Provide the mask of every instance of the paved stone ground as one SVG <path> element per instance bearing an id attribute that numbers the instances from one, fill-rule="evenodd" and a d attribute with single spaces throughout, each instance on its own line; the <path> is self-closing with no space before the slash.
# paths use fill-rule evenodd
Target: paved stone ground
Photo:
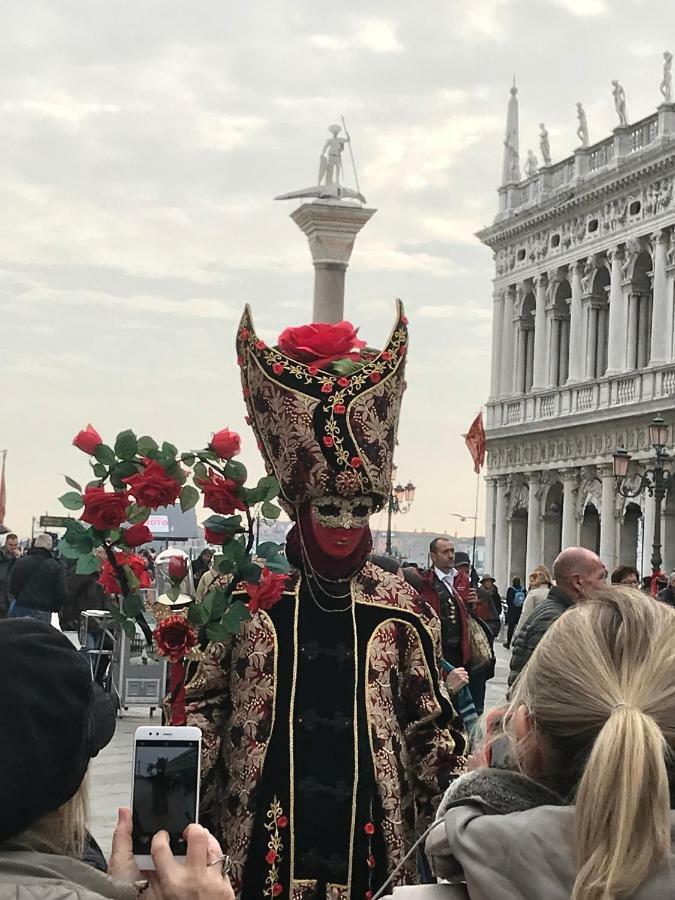
<path id="1" fill-rule="evenodd" d="M 159 712 L 155 713 L 154 719 L 149 717 L 149 709 L 140 708 L 136 710 L 130 709 L 118 722 L 115 736 L 111 742 L 92 763 L 90 774 L 91 828 L 105 855 L 109 856 L 112 834 L 116 820 L 118 807 L 130 805 L 133 739 L 135 729 L 140 725 L 159 723 Z M 495 676 L 488 684 L 486 695 L 486 710 L 500 703 L 505 696 L 510 654 L 500 643 L 496 643 L 497 666 Z"/>

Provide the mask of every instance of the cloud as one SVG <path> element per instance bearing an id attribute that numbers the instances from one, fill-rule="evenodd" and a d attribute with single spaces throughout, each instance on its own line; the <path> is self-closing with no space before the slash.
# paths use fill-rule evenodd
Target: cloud
<path id="1" fill-rule="evenodd" d="M 403 51 L 403 46 L 396 36 L 395 26 L 391 23 L 377 18 L 368 18 L 363 20 L 350 37 L 343 37 L 330 33 L 319 33 L 311 35 L 310 40 L 313 45 L 319 49 L 333 51 L 343 51 L 351 49 L 366 49 L 376 53 L 398 53 Z"/>
<path id="2" fill-rule="evenodd" d="M 417 309 L 416 315 L 422 318 L 443 320 L 448 319 L 459 322 L 467 322 L 482 323 L 491 322 L 492 316 L 492 311 L 491 307 L 480 306 L 474 303 L 469 302 L 461 304 L 424 305 Z"/>
<path id="3" fill-rule="evenodd" d="M 571 14 L 583 18 L 595 18 L 609 13 L 610 9 L 607 0 L 549 0 L 552 4 L 562 8 Z"/>

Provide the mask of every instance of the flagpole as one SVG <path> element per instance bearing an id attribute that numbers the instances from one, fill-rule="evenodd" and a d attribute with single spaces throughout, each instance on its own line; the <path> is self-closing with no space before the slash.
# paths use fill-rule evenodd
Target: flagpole
<path id="1" fill-rule="evenodd" d="M 477 473 L 475 506 L 474 521 L 473 547 L 472 550 L 472 568 L 475 572 L 476 550 L 477 528 L 478 514 L 479 496 L 480 476 L 480 472 Z"/>

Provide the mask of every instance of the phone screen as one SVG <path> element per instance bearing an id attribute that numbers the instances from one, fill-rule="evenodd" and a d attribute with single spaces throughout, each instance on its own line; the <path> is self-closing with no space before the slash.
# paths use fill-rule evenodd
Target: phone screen
<path id="1" fill-rule="evenodd" d="M 196 821 L 198 793 L 199 741 L 193 740 L 137 739 L 135 743 L 134 781 L 133 792 L 133 851 L 135 855 L 149 855 L 152 838 L 157 831 L 164 830 L 169 833 L 171 849 L 174 855 L 185 856 L 186 844 L 182 834 L 187 825 Z"/>

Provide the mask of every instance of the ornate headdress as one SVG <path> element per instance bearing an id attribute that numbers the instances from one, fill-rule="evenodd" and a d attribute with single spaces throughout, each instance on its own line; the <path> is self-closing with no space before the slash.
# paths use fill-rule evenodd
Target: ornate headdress
<path id="1" fill-rule="evenodd" d="M 396 322 L 384 350 L 343 355 L 357 362 L 342 374 L 325 361 L 300 362 L 275 347 L 269 347 L 256 336 L 249 307 L 245 309 L 237 334 L 237 350 L 249 422 L 254 430 L 269 473 L 275 475 L 280 484 L 280 495 L 287 507 L 295 507 L 306 501 L 329 495 L 353 496 L 357 494 L 372 495 L 380 505 L 389 497 L 393 457 L 402 396 L 405 388 L 404 373 L 408 340 L 407 323 L 402 304 L 398 300 Z"/>

